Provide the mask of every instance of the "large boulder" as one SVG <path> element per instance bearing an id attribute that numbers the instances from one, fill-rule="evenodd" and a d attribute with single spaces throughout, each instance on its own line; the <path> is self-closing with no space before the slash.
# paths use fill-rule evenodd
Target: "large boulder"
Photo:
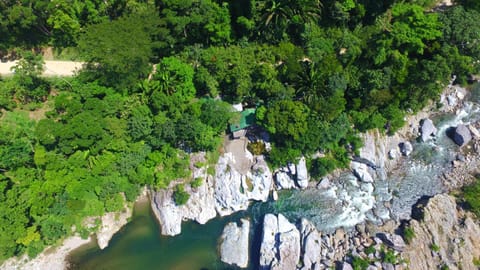
<path id="1" fill-rule="evenodd" d="M 245 268 L 248 266 L 249 252 L 249 234 L 250 222 L 245 219 L 241 219 L 242 224 L 239 228 L 236 223 L 232 222 L 228 223 L 225 227 L 222 234 L 220 244 L 220 253 L 222 262 L 229 264 L 236 265 L 241 268 Z"/>
<path id="2" fill-rule="evenodd" d="M 300 223 L 301 242 L 302 256 L 301 254 L 303 265 L 299 270 L 307 270 L 319 268 L 321 263 L 321 257 L 322 243 L 321 234 L 312 223 L 305 219 L 302 219 Z"/>
<path id="3" fill-rule="evenodd" d="M 296 266 L 300 259 L 300 234 L 295 225 L 289 222 L 283 215 L 279 214 L 278 217 L 272 214 L 268 214 L 264 216 L 262 239 L 260 251 L 260 257 L 259 261 L 260 265 L 260 269 L 265 269 L 288 270 L 296 269 Z"/>
<path id="4" fill-rule="evenodd" d="M 362 182 L 371 183 L 374 181 L 373 178 L 368 171 L 368 167 L 366 164 L 357 162 L 351 162 L 351 167 L 355 176 Z"/>
<path id="5" fill-rule="evenodd" d="M 454 129 L 453 134 L 453 139 L 456 144 L 460 146 L 462 146 L 468 143 L 472 138 L 472 136 L 470 130 L 464 125 L 460 124 Z"/>
<path id="6" fill-rule="evenodd" d="M 281 190 L 282 189 L 291 189 L 296 187 L 295 184 L 294 180 L 291 178 L 289 173 L 281 169 L 275 173 L 275 181 L 277 189 Z"/>
<path id="7" fill-rule="evenodd" d="M 402 237 L 398 235 L 394 234 L 386 233 L 381 232 L 383 233 L 379 233 L 378 236 L 386 245 L 396 250 L 401 251 L 406 247 L 406 245 Z"/>
<path id="8" fill-rule="evenodd" d="M 431 119 L 426 118 L 421 120 L 420 125 L 421 140 L 424 142 L 425 142 L 430 139 L 430 138 L 436 134 L 437 130 L 433 123 Z"/>
<path id="9" fill-rule="evenodd" d="M 297 185 L 302 189 L 304 189 L 308 187 L 308 184 L 309 180 L 305 157 L 302 156 L 296 166 L 296 175 Z"/>
<path id="10" fill-rule="evenodd" d="M 412 152 L 413 151 L 413 147 L 411 143 L 408 141 L 406 141 L 399 144 L 400 152 L 405 156 L 409 156 Z"/>

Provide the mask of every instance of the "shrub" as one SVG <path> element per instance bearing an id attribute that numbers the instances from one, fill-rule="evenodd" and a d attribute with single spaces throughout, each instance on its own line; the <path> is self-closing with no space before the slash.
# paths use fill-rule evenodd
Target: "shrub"
<path id="1" fill-rule="evenodd" d="M 480 200 L 477 199 L 480 195 L 480 182 L 477 177 L 477 181 L 473 184 L 469 186 L 464 187 L 463 190 L 463 199 L 464 205 L 466 209 L 473 212 L 478 217 L 480 217 Z"/>
<path id="2" fill-rule="evenodd" d="M 197 188 L 200 187 L 203 183 L 203 178 L 199 177 L 195 178 L 191 183 L 191 187 L 193 188 Z"/>
<path id="3" fill-rule="evenodd" d="M 182 205 L 186 204 L 189 199 L 190 195 L 184 190 L 184 185 L 182 184 L 178 185 L 177 185 L 174 192 L 174 200 L 177 205 Z"/>
<path id="4" fill-rule="evenodd" d="M 433 243 L 430 247 L 432 251 L 436 252 L 440 251 L 440 247 L 438 245 L 434 244 Z"/>
<path id="5" fill-rule="evenodd" d="M 260 141 L 255 141 L 257 142 L 252 142 L 248 143 L 247 148 L 253 155 L 260 155 L 264 153 L 265 153 L 265 145 L 264 143 Z"/>
<path id="6" fill-rule="evenodd" d="M 353 256 L 352 265 L 354 270 L 363 270 L 367 269 L 370 264 L 370 262 L 366 259 L 360 258 L 362 257 L 355 256 L 354 258 Z"/>
<path id="7" fill-rule="evenodd" d="M 384 251 L 382 256 L 383 258 L 383 262 L 394 264 L 398 263 L 397 262 L 397 258 L 394 252 L 395 251 L 389 250 L 385 251 Z"/>
<path id="8" fill-rule="evenodd" d="M 410 227 L 406 227 L 403 232 L 403 235 L 404 239 L 407 243 L 411 243 L 411 239 L 412 241 L 415 236 L 415 233 L 413 229 Z"/>

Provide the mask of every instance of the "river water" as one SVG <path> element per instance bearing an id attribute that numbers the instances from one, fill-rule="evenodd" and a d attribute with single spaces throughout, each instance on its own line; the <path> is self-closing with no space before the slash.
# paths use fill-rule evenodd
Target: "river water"
<path id="1" fill-rule="evenodd" d="M 359 182 L 351 173 L 344 173 L 332 181 L 332 187 L 324 190 L 314 189 L 299 191 L 284 191 L 279 194 L 279 200 L 275 202 L 255 203 L 247 210 L 224 218 L 217 218 L 204 225 L 188 222 L 183 224 L 181 235 L 174 237 L 163 237 L 148 204 L 140 204 L 136 205 L 132 220 L 116 235 L 105 250 L 100 250 L 94 245 L 83 247 L 71 254 L 72 269 L 103 269 L 107 270 L 140 269 L 193 270 L 220 269 L 238 269 L 221 263 L 218 256 L 218 240 L 226 223 L 233 221 L 237 222 L 242 218 L 248 218 L 252 221 L 251 236 L 250 269 L 256 269 L 261 231 L 262 219 L 265 213 L 283 213 L 291 222 L 303 217 L 311 220 L 322 232 L 332 232 L 338 227 L 350 228 L 357 224 L 366 220 L 378 223 L 392 218 L 399 219 L 409 219 L 412 206 L 423 196 L 432 196 L 442 192 L 444 188 L 438 177 L 446 170 L 457 154 L 459 148 L 446 135 L 447 127 L 480 120 L 480 111 L 477 103 L 467 103 L 463 110 L 455 115 L 443 114 L 432 119 L 438 130 L 436 138 L 425 143 L 413 142 L 414 150 L 410 157 L 404 159 L 399 170 L 387 173 L 377 168 L 375 184 Z"/>

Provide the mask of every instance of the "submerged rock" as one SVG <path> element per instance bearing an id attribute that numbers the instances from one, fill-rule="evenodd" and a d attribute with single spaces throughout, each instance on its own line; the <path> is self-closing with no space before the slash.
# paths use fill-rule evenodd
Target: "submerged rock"
<path id="1" fill-rule="evenodd" d="M 460 146 L 462 146 L 468 143 L 472 138 L 470 131 L 466 126 L 461 124 L 462 125 L 458 125 L 454 130 L 453 135 L 453 139 L 456 144 Z"/>
<path id="2" fill-rule="evenodd" d="M 422 119 L 420 125 L 421 140 L 424 142 L 425 142 L 430 139 L 430 138 L 436 134 L 437 130 L 433 123 L 434 122 L 430 119 L 426 118 L 427 119 Z"/>
<path id="3" fill-rule="evenodd" d="M 300 234 L 295 225 L 289 222 L 283 215 L 279 214 L 278 217 L 272 214 L 266 214 L 264 218 L 263 227 L 262 239 L 260 251 L 260 262 L 259 260 L 260 269 L 264 269 L 291 270 L 296 269 L 296 266 L 300 258 Z"/>
<path id="4" fill-rule="evenodd" d="M 228 223 L 225 227 L 222 234 L 221 239 L 220 250 L 221 258 L 222 262 L 229 264 L 236 265 L 241 268 L 245 268 L 248 266 L 249 252 L 249 232 L 250 224 L 249 220 L 241 219 L 242 224 L 239 228 L 236 223 L 232 222 Z"/>

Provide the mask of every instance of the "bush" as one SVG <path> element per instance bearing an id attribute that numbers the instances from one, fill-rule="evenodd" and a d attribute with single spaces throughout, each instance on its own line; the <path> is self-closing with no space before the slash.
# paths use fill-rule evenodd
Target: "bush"
<path id="1" fill-rule="evenodd" d="M 254 155 L 262 155 L 264 152 L 265 154 L 265 145 L 263 142 L 259 141 L 255 142 L 252 142 L 247 145 L 247 149 Z"/>
<path id="2" fill-rule="evenodd" d="M 366 259 L 360 258 L 362 257 L 355 256 L 354 258 L 353 256 L 352 265 L 354 270 L 363 270 L 367 269 L 370 264 L 370 262 Z"/>
<path id="3" fill-rule="evenodd" d="M 440 251 L 440 247 L 438 245 L 434 244 L 433 243 L 430 247 L 432 251 L 436 252 Z"/>
<path id="4" fill-rule="evenodd" d="M 411 242 L 415 236 L 415 234 L 414 230 L 410 227 L 406 227 L 403 232 L 403 236 L 405 241 L 406 241 L 407 244 L 411 243 Z"/>
<path id="5" fill-rule="evenodd" d="M 200 187 L 203 183 L 203 178 L 199 177 L 198 177 L 194 179 L 190 184 L 192 188 L 196 188 Z"/>
<path id="6" fill-rule="evenodd" d="M 395 251 L 389 250 L 385 251 L 383 251 L 383 256 L 382 254 L 383 262 L 384 262 L 392 264 L 396 264 L 397 262 L 397 258 L 394 252 Z"/>
<path id="7" fill-rule="evenodd" d="M 464 187 L 463 190 L 463 197 L 464 207 L 468 210 L 473 212 L 478 217 L 480 217 L 480 200 L 478 200 L 478 199 L 480 195 L 480 182 L 477 178 L 477 181 L 473 184 L 469 186 Z"/>
<path id="8" fill-rule="evenodd" d="M 174 200 L 177 205 L 183 205 L 187 203 L 189 199 L 190 195 L 184 190 L 184 185 L 182 184 L 178 185 L 177 185 L 174 192 Z"/>

